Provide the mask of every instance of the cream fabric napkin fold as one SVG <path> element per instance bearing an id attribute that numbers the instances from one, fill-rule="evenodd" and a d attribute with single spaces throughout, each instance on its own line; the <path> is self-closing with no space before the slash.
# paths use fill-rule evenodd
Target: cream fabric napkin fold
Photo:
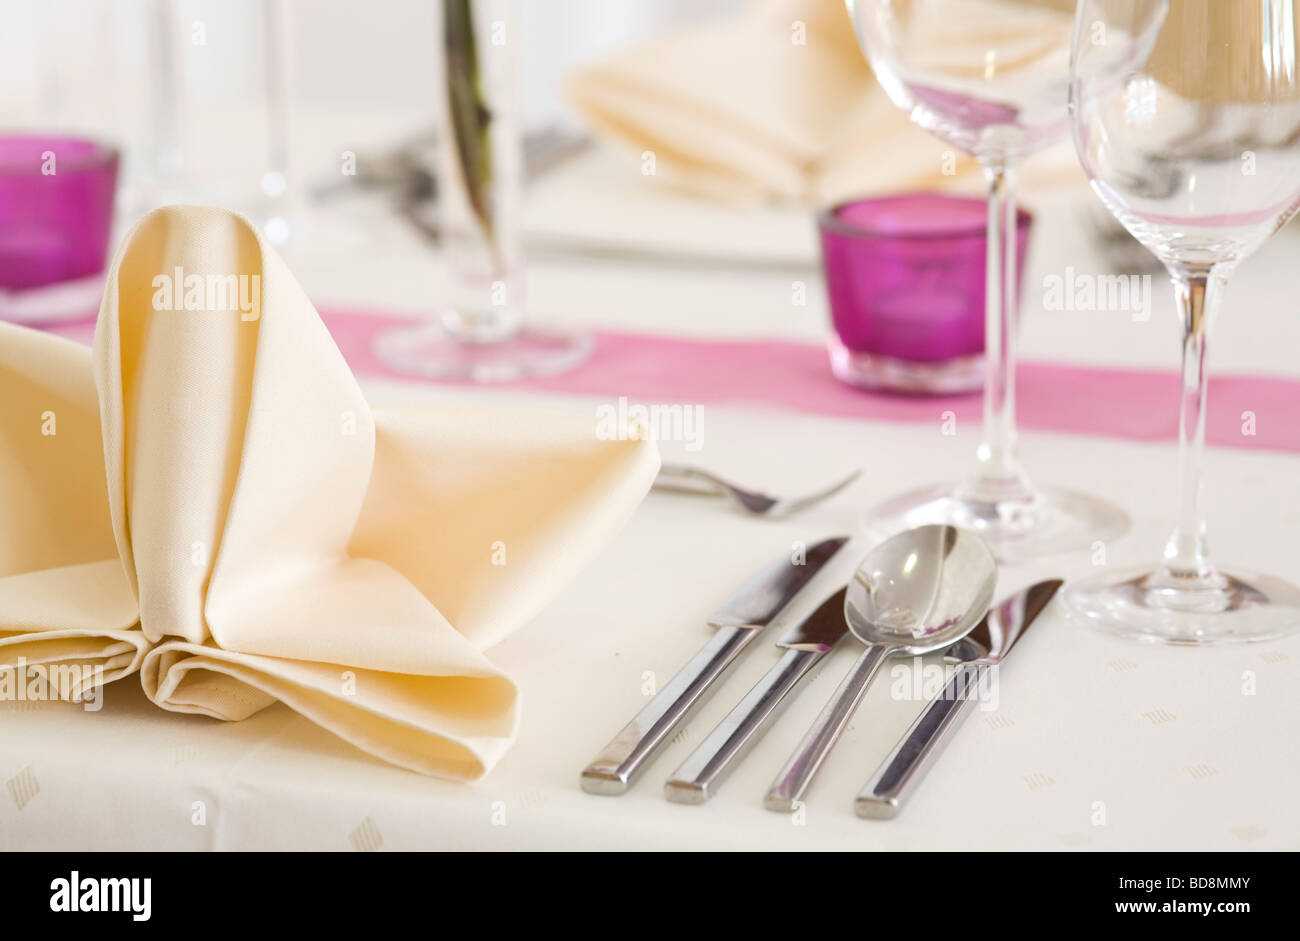
<path id="1" fill-rule="evenodd" d="M 279 700 L 373 755 L 424 773 L 458 779 L 478 778 L 493 766 L 515 738 L 519 708 L 517 688 L 481 651 L 525 623 L 583 567 L 636 507 L 658 471 L 657 449 L 647 440 L 598 440 L 595 420 L 579 416 L 460 404 L 371 410 L 321 320 L 279 257 L 243 218 L 217 208 L 167 207 L 145 217 L 125 239 L 109 274 L 92 350 L 24 328 L 0 325 L 0 665 L 75 664 L 102 667 L 104 683 L 138 671 L 147 695 L 162 708 L 238 721 Z M 217 291 L 235 275 L 260 285 L 260 309 L 156 309 L 185 299 L 156 278 Z M 199 306 L 220 293 L 190 295 Z"/>
<path id="2" fill-rule="evenodd" d="M 648 41 L 575 72 L 568 93 L 576 108 L 597 132 L 623 145 L 654 154 L 656 175 L 706 198 L 742 204 L 776 201 L 818 205 L 886 191 L 937 188 L 981 190 L 977 164 L 916 125 L 889 100 L 874 78 L 857 41 L 843 0 L 757 0 L 743 14 Z M 1022 34 L 999 34 L 999 48 L 1010 56 L 1022 49 L 1030 55 L 1069 36 L 1073 0 L 1035 0 L 1042 17 L 1026 21 Z M 1066 141 L 1026 163 L 1026 182 L 1033 186 L 1082 185 L 1084 180 L 1071 146 Z M 946 34 L 924 37 L 928 56 L 966 55 L 960 44 L 985 46 L 978 19 L 952 21 Z"/>

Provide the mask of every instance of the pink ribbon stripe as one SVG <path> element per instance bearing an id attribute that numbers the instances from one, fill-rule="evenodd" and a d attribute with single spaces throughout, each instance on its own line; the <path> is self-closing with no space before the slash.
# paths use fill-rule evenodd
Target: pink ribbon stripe
<path id="1" fill-rule="evenodd" d="M 825 349 L 811 344 L 777 340 L 712 340 L 600 331 L 593 358 L 568 374 L 525 381 L 521 387 L 571 394 L 626 398 L 643 403 L 734 403 L 771 406 L 825 416 L 906 422 L 939 422 L 949 410 L 960 421 L 979 421 L 982 410 L 981 396 L 910 397 L 872 393 L 847 387 L 832 378 Z M 1179 380 L 1174 372 L 1111 369 L 1028 362 L 1020 364 L 1017 381 L 1018 417 L 1021 428 L 1139 440 L 1176 439 Z M 1255 376 L 1222 376 L 1211 379 L 1206 440 L 1217 446 L 1300 453 L 1300 380 Z M 413 323 L 410 317 L 325 310 L 323 318 L 352 369 L 361 376 L 411 380 L 386 368 L 372 353 L 372 341 L 379 332 Z M 84 323 L 54 327 L 52 331 L 88 342 L 91 327 Z"/>

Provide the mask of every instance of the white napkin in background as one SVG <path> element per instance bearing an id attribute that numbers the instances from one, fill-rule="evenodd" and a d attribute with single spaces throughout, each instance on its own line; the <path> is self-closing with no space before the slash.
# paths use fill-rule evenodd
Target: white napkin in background
<path id="1" fill-rule="evenodd" d="M 125 239 L 110 272 L 92 354 L 74 343 L 0 323 L 0 667 L 29 663 L 99 666 L 105 683 L 139 670 L 146 694 L 163 708 L 237 721 L 279 700 L 375 756 L 427 774 L 470 780 L 487 772 L 514 740 L 519 710 L 515 685 L 480 652 L 527 621 L 582 568 L 636 507 L 658 469 L 657 451 L 648 441 L 599 441 L 594 418 L 496 407 L 426 406 L 371 411 L 321 320 L 283 263 L 243 218 L 221 209 L 170 206 L 147 215 Z M 237 310 L 155 310 L 155 276 L 177 271 L 207 279 L 239 274 L 260 277 L 261 311 L 250 321 Z"/>
<path id="2" fill-rule="evenodd" d="M 955 155 L 955 174 L 946 173 L 944 143 L 916 125 L 890 101 L 876 82 L 860 49 L 842 0 L 758 0 L 744 14 L 652 40 L 577 71 L 570 84 L 570 95 L 576 107 L 598 133 L 638 152 L 653 151 L 656 174 L 701 197 L 745 205 L 774 200 L 821 205 L 852 197 L 907 189 L 952 188 L 978 193 L 983 187 L 977 166 L 969 156 Z M 1083 176 L 1068 140 L 1025 162 L 1025 184 L 1030 188 L 1083 185 Z M 1056 8 L 1062 0 L 1042 0 L 1045 18 L 1068 30 L 1070 17 Z M 1042 48 L 1037 33 L 1006 41 L 1008 50 Z M 796 29 L 802 30 L 802 43 L 794 42 Z"/>

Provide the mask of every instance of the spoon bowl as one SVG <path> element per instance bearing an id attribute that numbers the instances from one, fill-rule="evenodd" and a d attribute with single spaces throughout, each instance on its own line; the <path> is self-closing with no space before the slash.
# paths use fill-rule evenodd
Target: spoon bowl
<path id="1" fill-rule="evenodd" d="M 947 525 L 927 525 L 899 533 L 877 546 L 858 566 L 849 584 L 845 602 L 845 617 L 851 633 L 864 644 L 897 647 L 896 653 L 920 654 L 950 645 L 969 633 L 991 605 L 998 568 L 990 550 L 976 534 Z"/>

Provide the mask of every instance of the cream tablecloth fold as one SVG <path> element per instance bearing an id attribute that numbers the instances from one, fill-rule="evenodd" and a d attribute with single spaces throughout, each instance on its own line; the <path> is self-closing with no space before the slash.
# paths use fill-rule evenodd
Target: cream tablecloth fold
<path id="1" fill-rule="evenodd" d="M 657 451 L 648 440 L 600 440 L 594 418 L 496 407 L 430 406 L 371 411 L 318 315 L 278 256 L 243 218 L 215 208 L 167 207 L 149 215 L 127 236 L 110 272 L 92 354 L 66 341 L 0 324 L 0 390 L 7 405 L 0 420 L 0 664 L 99 664 L 104 683 L 138 670 L 148 696 L 163 708 L 236 721 L 279 700 L 376 756 L 425 773 L 468 780 L 488 771 L 514 740 L 519 708 L 516 687 L 481 652 L 533 617 L 584 565 L 640 502 L 658 467 Z"/>

